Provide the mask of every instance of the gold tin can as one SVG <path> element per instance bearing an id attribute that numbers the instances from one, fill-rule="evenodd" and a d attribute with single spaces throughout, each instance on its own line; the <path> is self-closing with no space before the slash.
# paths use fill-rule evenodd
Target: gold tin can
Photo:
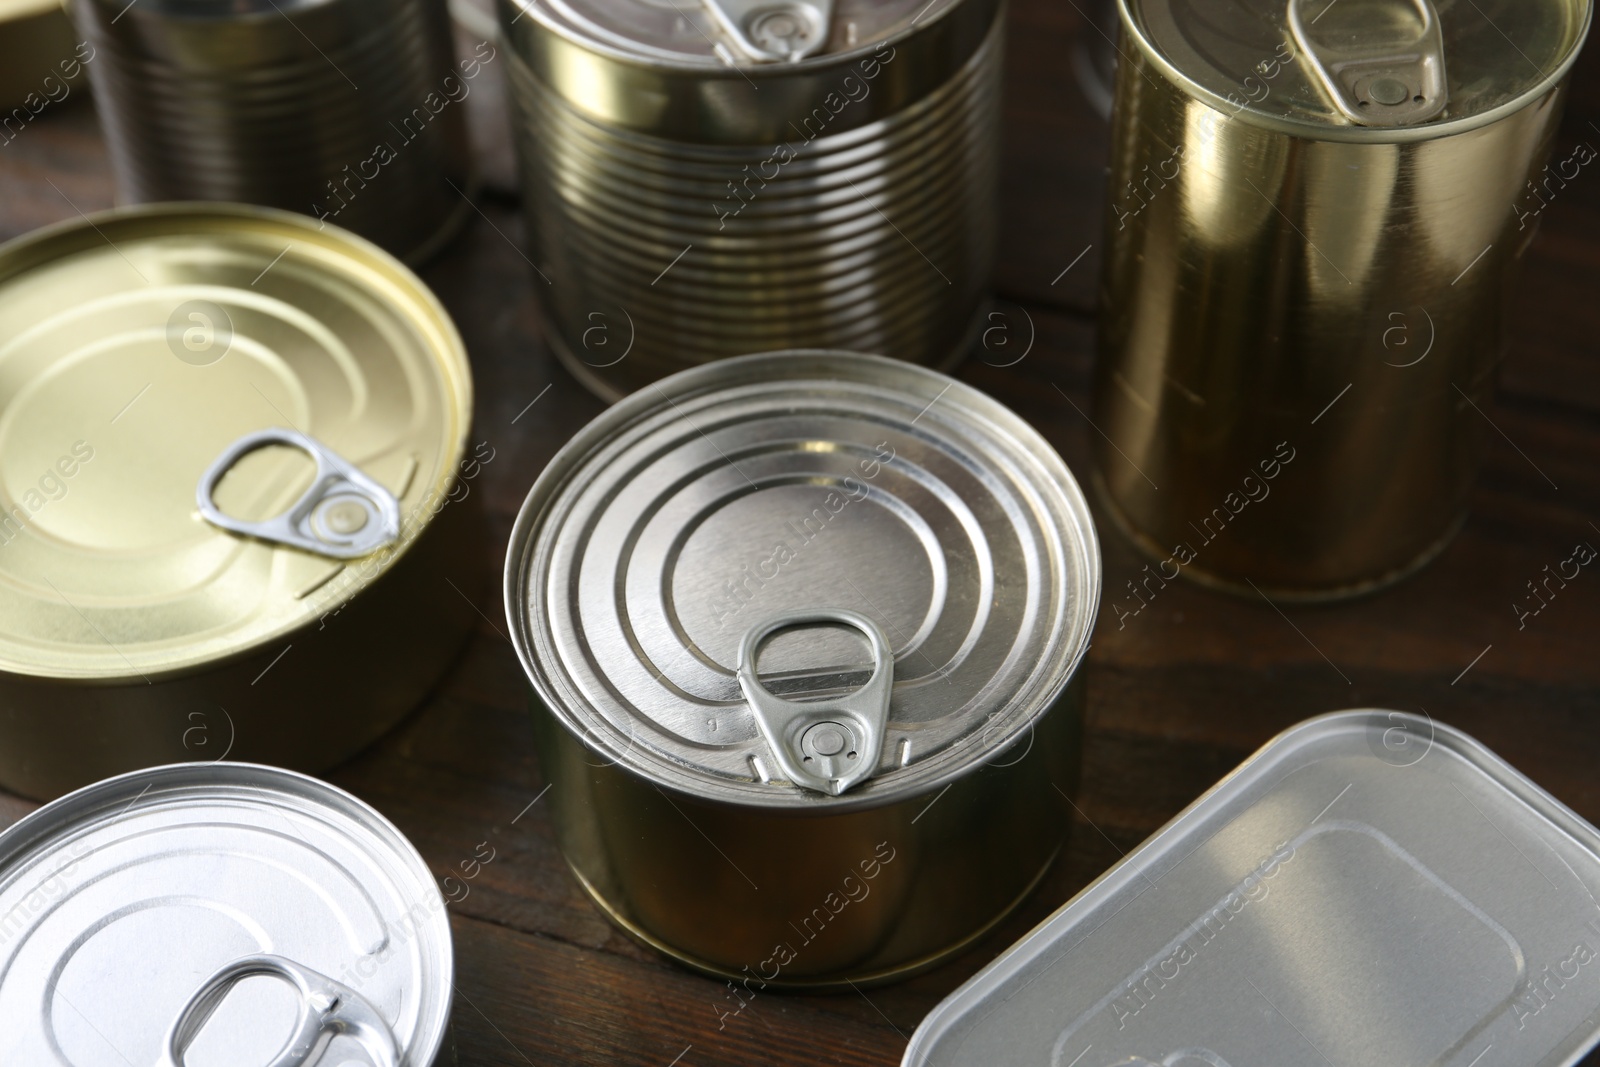
<path id="1" fill-rule="evenodd" d="M 60 0 L 0 0 L 0 149 L 18 137 L 34 119 L 49 107 L 64 102 L 80 85 L 84 65 L 93 58 L 93 48 L 77 40 Z"/>
<path id="2" fill-rule="evenodd" d="M 194 204 L 118 210 L 38 231 L 0 247 L 0 697 L 0 786 L 43 800 L 104 776 L 155 764 L 226 756 L 318 771 L 349 757 L 407 713 L 446 667 L 475 616 L 441 572 L 461 563 L 471 512 L 443 501 L 462 494 L 472 387 L 464 348 L 447 314 L 421 281 L 385 252 L 337 228 L 269 209 Z"/>
<path id="3" fill-rule="evenodd" d="M 411 263 L 421 262 L 443 247 L 470 211 L 471 172 L 462 103 L 495 50 L 487 41 L 459 64 L 453 56 L 451 27 L 444 0 L 243 0 L 225 5 L 206 0 L 69 0 L 73 20 L 99 57 L 88 67 L 109 146 L 119 203 L 222 201 L 256 204 L 310 214 L 366 237 Z"/>
<path id="4" fill-rule="evenodd" d="M 1589 0 L 1242 0 L 1221 14 L 1199 0 L 1122 0 L 1125 57 L 1118 76 L 1096 385 L 1097 477 L 1112 513 L 1156 563 L 1160 582 L 1183 574 L 1244 592 L 1313 599 L 1357 594 L 1397 580 L 1441 552 L 1463 520 L 1486 433 L 1509 288 L 1544 201 L 1567 180 L 1546 166 L 1570 68 L 1590 24 Z"/>
<path id="5" fill-rule="evenodd" d="M 999 0 L 826 0 L 663 2 L 656 0 L 500 0 L 529 236 L 549 341 L 570 369 L 595 392 L 612 399 L 675 371 L 725 357 L 799 346 L 876 352 L 928 365 L 949 365 L 963 356 L 976 336 L 994 259 L 1003 18 Z"/>
<path id="6" fill-rule="evenodd" d="M 691 967 L 741 983 L 745 994 L 769 987 L 821 988 L 890 980 L 932 965 L 969 945 L 1021 901 L 1045 872 L 1065 837 L 1080 760 L 1083 692 L 1080 671 L 1098 601 L 1101 563 L 1087 504 L 1063 462 L 1032 428 L 992 399 L 939 373 L 899 361 L 847 353 L 792 351 L 732 359 L 681 373 L 618 403 L 576 436 L 535 483 L 512 533 L 506 568 L 507 619 L 528 679 L 553 818 L 569 865 L 600 908 L 628 933 Z M 729 998 L 716 1015 L 737 1014 L 741 999 Z"/>

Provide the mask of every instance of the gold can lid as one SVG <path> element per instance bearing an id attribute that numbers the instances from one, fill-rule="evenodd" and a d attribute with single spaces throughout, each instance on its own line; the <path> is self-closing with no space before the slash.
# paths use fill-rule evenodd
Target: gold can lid
<path id="1" fill-rule="evenodd" d="M 1592 11 L 1590 0 L 1223 0 L 1120 0 L 1124 24 L 1134 44 L 1179 84 L 1223 113 L 1313 136 L 1337 136 L 1337 131 L 1379 141 L 1430 137 L 1493 121 L 1555 85 L 1566 73 L 1586 35 Z"/>
<path id="2" fill-rule="evenodd" d="M 232 205 L 161 205 L 103 213 L 27 235 L 0 248 L 0 671 L 79 681 L 150 680 L 247 653 L 338 607 L 391 566 L 426 524 L 455 479 L 470 422 L 472 380 L 463 345 L 445 310 L 421 281 L 392 256 L 352 234 L 291 213 Z"/>

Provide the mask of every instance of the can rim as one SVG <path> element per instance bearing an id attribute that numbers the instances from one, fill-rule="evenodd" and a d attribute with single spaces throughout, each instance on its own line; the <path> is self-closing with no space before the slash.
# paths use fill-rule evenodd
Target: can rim
<path id="1" fill-rule="evenodd" d="M 652 786 L 702 801 L 716 801 L 778 813 L 845 812 L 881 807 L 946 787 L 1009 749 L 1053 708 L 1083 667 L 1098 612 L 1103 577 L 1100 545 L 1086 496 L 1063 459 L 1028 421 L 979 389 L 923 366 L 881 356 L 824 349 L 792 349 L 733 357 L 681 371 L 624 397 L 578 431 L 547 463 L 521 505 L 509 537 L 505 563 L 503 593 L 511 639 L 526 680 L 545 709 L 586 750 Z M 979 407 L 1012 436 L 1040 441 L 1065 477 L 1063 500 L 1076 522 L 1072 532 L 1082 551 L 1074 554 L 1080 597 L 1071 625 L 1054 651 L 1055 673 L 1032 696 L 1033 707 L 1012 719 L 1008 729 L 966 760 L 950 760 L 935 774 L 891 786 L 875 780 L 837 797 L 810 795 L 803 789 L 763 792 L 735 789 L 701 772 L 658 757 L 643 765 L 626 750 L 612 751 L 572 710 L 586 701 L 542 668 L 533 651 L 538 638 L 531 628 L 529 566 L 548 508 L 598 445 L 614 439 L 619 426 L 631 425 L 685 394 L 710 392 L 764 364 L 774 367 L 765 380 L 824 377 L 825 367 L 864 368 L 918 379 Z M 797 357 L 819 361 L 805 372 L 784 372 Z"/>
<path id="2" fill-rule="evenodd" d="M 36 808 L 0 832 L 0 873 L 25 852 L 43 846 L 78 821 L 115 804 L 126 802 L 127 789 L 135 783 L 149 783 L 145 788 L 153 788 L 161 778 L 171 785 L 259 785 L 330 808 L 370 830 L 437 900 L 443 951 L 438 960 L 439 1009 L 425 1021 L 430 1038 L 425 1044 L 406 1048 L 404 1063 L 422 1065 L 433 1063 L 445 1044 L 454 996 L 454 944 L 443 896 L 419 849 L 382 812 L 353 793 L 308 774 L 263 764 L 229 761 L 194 761 L 156 766 L 128 772 L 86 785 Z"/>
<path id="3" fill-rule="evenodd" d="M 445 493 L 454 484 L 470 438 L 474 399 L 472 374 L 466 348 L 452 317 L 434 292 L 408 264 L 375 243 L 344 228 L 291 211 L 257 205 L 199 201 L 172 201 L 110 208 L 55 222 L 0 244 L 0 286 L 59 257 L 49 249 L 53 243 L 91 232 L 110 244 L 112 238 L 102 231 L 118 226 L 149 225 L 166 220 L 200 222 L 207 218 L 268 223 L 297 230 L 353 265 L 382 271 L 397 288 L 407 289 L 408 318 L 427 321 L 444 343 L 442 347 L 428 346 L 445 375 L 455 383 L 455 404 L 446 406 L 459 429 L 447 443 L 441 464 L 446 472 L 441 488 Z M 0 661 L 0 675 L 74 684 L 108 685 L 165 680 L 236 662 L 260 653 L 312 621 L 300 618 L 226 652 L 207 656 L 190 654 L 145 671 L 113 668 L 104 672 L 37 671 L 24 661 Z M 394 569 L 431 525 L 431 520 L 393 545 L 383 567 L 342 599 L 343 603 Z"/>
<path id="4" fill-rule="evenodd" d="M 1236 109 L 1221 95 L 1180 70 L 1137 25 L 1130 9 L 1134 0 L 1116 0 L 1121 28 L 1154 67 L 1177 88 L 1233 121 L 1239 121 L 1274 132 L 1312 141 L 1380 145 L 1417 143 L 1439 139 L 1491 125 L 1523 109 L 1562 84 L 1582 51 L 1591 27 L 1594 10 L 1593 0 L 1583 0 L 1582 24 L 1562 60 L 1543 79 L 1511 99 L 1491 109 L 1442 122 L 1401 127 L 1372 127 L 1313 123 L 1258 111 L 1252 106 Z"/>

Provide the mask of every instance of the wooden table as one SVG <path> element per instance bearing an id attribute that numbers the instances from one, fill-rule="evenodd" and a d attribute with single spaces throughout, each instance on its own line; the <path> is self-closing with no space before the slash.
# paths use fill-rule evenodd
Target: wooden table
<path id="1" fill-rule="evenodd" d="M 540 780 L 520 670 L 506 637 L 497 576 L 512 518 L 532 480 L 560 444 L 602 409 L 558 364 L 540 338 L 499 101 L 487 87 L 472 102 L 487 186 L 470 229 L 424 273 L 456 318 L 473 355 L 478 387 L 475 436 L 497 452 L 474 486 L 487 502 L 492 524 L 472 598 L 484 621 L 453 670 L 421 710 L 369 752 L 328 776 L 386 812 L 443 878 L 487 841 L 496 854 L 451 910 L 458 972 L 455 1031 L 461 1065 L 589 1064 L 722 1065 L 897 1064 L 909 1033 L 939 1000 L 1279 730 L 1314 713 L 1364 705 L 1419 710 L 1471 732 L 1588 819 L 1600 823 L 1600 574 L 1585 572 L 1520 631 L 1513 607 L 1535 577 L 1584 540 L 1600 545 L 1600 168 L 1587 168 L 1548 205 L 1517 298 L 1486 465 L 1463 533 L 1423 574 L 1377 596 L 1340 606 L 1284 609 L 1176 584 L 1125 626 L 1104 606 L 1088 664 L 1089 716 L 1081 816 L 1066 854 L 1026 906 L 964 958 L 900 986 L 841 996 L 762 996 L 719 1029 L 724 987 L 676 968 L 622 936 L 589 904 L 563 864 L 540 803 Z M 997 285 L 1017 345 L 1036 335 L 1026 359 L 1004 370 L 972 358 L 958 375 L 1013 405 L 1084 472 L 1091 429 L 1051 384 L 1087 410 L 1106 129 L 1079 92 L 1068 58 L 1082 21 L 1071 1 L 1012 0 L 1005 126 L 1004 229 Z M 0 237 L 111 205 L 113 188 L 92 108 L 70 101 L 50 109 L 0 150 Z M 1600 60 L 1580 63 L 1555 158 L 1566 158 L 1580 139 L 1600 146 Z M 1102 520 L 1108 603 L 1144 563 Z M 0 826 L 25 814 L 33 804 L 0 795 Z"/>

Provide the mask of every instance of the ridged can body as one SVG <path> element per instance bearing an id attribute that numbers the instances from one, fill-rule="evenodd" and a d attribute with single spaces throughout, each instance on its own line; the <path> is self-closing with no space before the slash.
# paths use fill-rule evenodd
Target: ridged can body
<path id="1" fill-rule="evenodd" d="M 1506 311 L 1518 264 L 1537 226 L 1541 183 L 1566 182 L 1545 167 L 1561 110 L 1565 73 L 1587 26 L 1587 4 L 1574 4 L 1547 72 L 1475 109 L 1470 99 L 1435 121 L 1378 128 L 1332 122 L 1319 126 L 1291 112 L 1292 82 L 1307 65 L 1305 46 L 1287 35 L 1267 45 L 1229 100 L 1194 85 L 1123 4 L 1124 47 L 1114 123 L 1096 389 L 1096 481 L 1114 516 L 1154 560 L 1159 582 L 1185 575 L 1248 594 L 1327 600 L 1382 587 L 1421 567 L 1443 549 L 1463 521 L 1486 439 L 1495 373 L 1506 349 Z M 1447 42 L 1443 56 L 1454 94 L 1468 95 L 1473 65 L 1477 55 L 1453 55 Z M 1446 33 L 1473 8 L 1440 4 Z"/>
<path id="2" fill-rule="evenodd" d="M 451 27 L 443 0 L 325 0 L 280 4 L 262 0 L 228 6 L 172 0 L 127 5 L 113 0 L 71 0 L 75 26 L 98 53 L 89 70 L 110 149 L 119 202 L 228 201 L 275 207 L 316 216 L 357 233 L 414 264 L 442 247 L 469 211 L 470 174 L 462 102 L 482 64 L 493 59 L 492 45 L 458 64 L 452 54 Z"/>
<path id="3" fill-rule="evenodd" d="M 870 46 L 784 64 L 687 68 L 617 56 L 548 26 L 518 0 L 503 0 L 502 19 L 513 54 L 508 62 L 531 250 L 550 341 L 571 369 L 596 392 L 613 398 L 672 372 L 724 357 L 788 348 L 821 347 L 878 353 L 930 365 L 952 364 L 969 348 L 980 319 L 994 258 L 1003 11 L 993 0 L 968 0 Z"/>

